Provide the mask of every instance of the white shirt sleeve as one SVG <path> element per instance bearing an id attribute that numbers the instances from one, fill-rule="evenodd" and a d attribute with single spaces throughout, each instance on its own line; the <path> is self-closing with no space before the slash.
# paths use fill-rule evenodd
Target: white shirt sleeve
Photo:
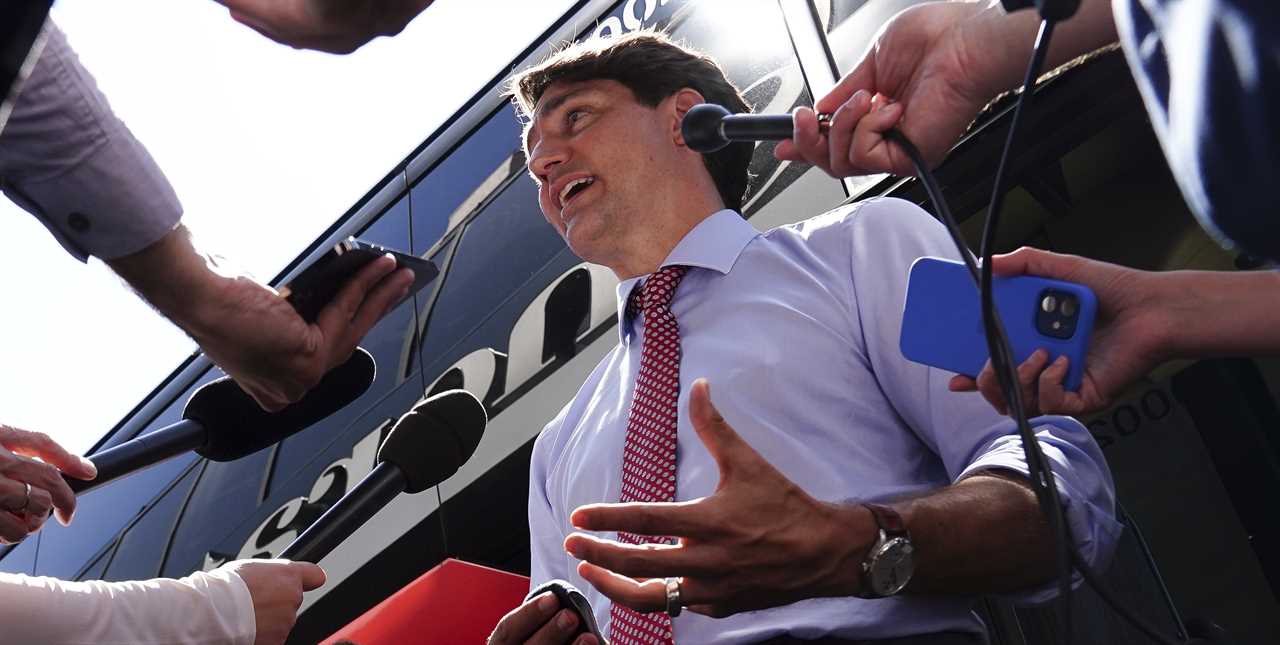
<path id="1" fill-rule="evenodd" d="M 255 613 L 248 588 L 238 574 L 232 571 L 216 570 L 212 572 L 198 572 L 184 578 L 121 582 L 84 581 L 70 582 L 52 578 L 0 573 L 0 623 L 5 642 L 38 643 L 45 645 L 252 645 L 256 636 Z"/>
<path id="2" fill-rule="evenodd" d="M 151 245 L 176 227 L 183 212 L 175 192 L 153 158 L 111 109 L 107 101 L 58 28 L 50 21 L 45 26 L 46 43 L 17 97 L 11 115 L 0 134 L 0 189 L 15 203 L 38 218 L 69 253 L 84 262 L 90 254 L 106 261 L 137 252 Z"/>

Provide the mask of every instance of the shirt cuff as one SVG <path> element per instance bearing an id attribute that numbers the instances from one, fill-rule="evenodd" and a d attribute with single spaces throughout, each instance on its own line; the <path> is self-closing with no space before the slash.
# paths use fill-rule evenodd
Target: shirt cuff
<path id="1" fill-rule="evenodd" d="M 1110 563 L 1123 528 L 1115 519 L 1114 490 L 1109 477 L 1099 477 L 1096 468 L 1106 469 L 1105 462 L 1093 443 L 1095 455 L 1086 454 L 1080 445 L 1065 438 L 1069 433 L 1088 432 L 1071 418 L 1041 417 L 1033 428 L 1044 455 L 1055 475 L 1054 479 L 1064 511 L 1070 535 L 1083 560 L 1096 571 L 1102 572 Z M 1017 434 L 1001 436 L 960 473 L 957 481 L 984 471 L 1010 471 L 1030 479 L 1030 470 L 1026 463 L 1022 442 Z M 1054 579 L 1039 587 L 1000 596 L 1019 605 L 1036 605 L 1052 601 L 1059 593 L 1058 580 L 1055 573 Z M 1083 577 L 1073 572 L 1072 589 L 1081 585 Z"/>
<path id="2" fill-rule="evenodd" d="M 153 244 L 176 228 L 181 219 L 182 208 L 174 190 L 145 149 L 134 138 L 116 133 L 82 161 L 60 175 L 43 180 L 5 183 L 4 190 L 17 204 L 38 217 L 64 248 L 79 260 L 86 261 L 89 254 L 104 260 L 111 260 L 140 251 Z"/>

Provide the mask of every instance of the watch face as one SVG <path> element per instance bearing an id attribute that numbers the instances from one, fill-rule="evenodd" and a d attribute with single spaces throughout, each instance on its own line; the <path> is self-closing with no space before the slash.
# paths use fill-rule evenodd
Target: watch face
<path id="1" fill-rule="evenodd" d="M 908 584 L 914 570 L 913 546 L 906 538 L 893 538 L 882 545 L 871 560 L 867 578 L 874 594 L 878 596 L 888 596 L 896 594 Z"/>

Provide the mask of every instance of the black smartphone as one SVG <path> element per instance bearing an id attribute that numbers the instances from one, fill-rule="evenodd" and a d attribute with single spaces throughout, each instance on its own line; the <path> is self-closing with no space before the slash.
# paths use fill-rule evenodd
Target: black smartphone
<path id="1" fill-rule="evenodd" d="M 439 271 L 435 264 L 429 260 L 393 250 L 371 243 L 351 238 L 340 242 L 280 289 L 285 298 L 306 321 L 314 322 L 322 308 L 333 300 L 340 288 L 365 265 L 386 254 L 392 255 L 396 260 L 398 269 L 406 267 L 413 270 L 415 278 L 408 295 L 412 295 L 426 286 L 437 277 Z"/>
<path id="2" fill-rule="evenodd" d="M 586 597 L 574 586 L 563 580 L 556 579 L 547 582 L 532 590 L 526 597 L 526 602 L 549 591 L 555 595 L 561 607 L 575 611 L 579 618 L 579 627 L 574 637 L 584 634 L 590 634 L 596 636 L 600 643 L 607 643 L 599 629 L 592 610 Z"/>

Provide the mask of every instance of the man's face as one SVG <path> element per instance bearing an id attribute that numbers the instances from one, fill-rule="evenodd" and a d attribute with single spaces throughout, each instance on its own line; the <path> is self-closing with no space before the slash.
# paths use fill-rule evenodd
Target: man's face
<path id="1" fill-rule="evenodd" d="M 626 263 L 629 251 L 644 243 L 646 218 L 655 209 L 654 193 L 661 191 L 661 177 L 669 170 L 675 148 L 665 114 L 671 110 L 666 101 L 653 109 L 638 102 L 628 87 L 612 80 L 553 83 L 539 100 L 525 136 L 529 170 L 539 185 L 539 203 L 544 216 L 580 258 L 615 268 Z"/>

